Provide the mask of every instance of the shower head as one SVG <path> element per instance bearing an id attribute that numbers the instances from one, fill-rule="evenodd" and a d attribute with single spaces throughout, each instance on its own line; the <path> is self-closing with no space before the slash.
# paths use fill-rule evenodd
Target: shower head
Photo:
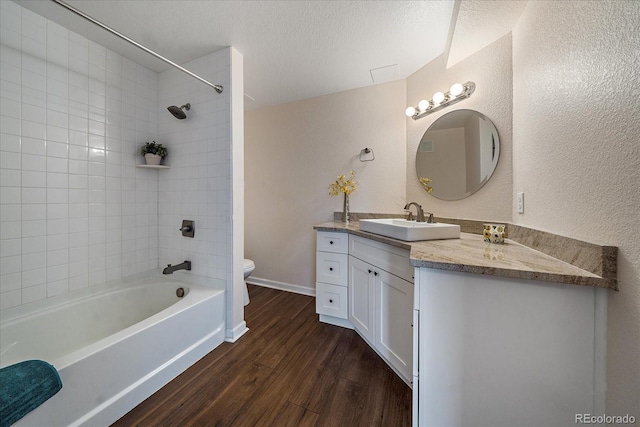
<path id="1" fill-rule="evenodd" d="M 167 108 L 170 113 L 175 117 L 178 119 L 184 119 L 187 117 L 184 111 L 186 109 L 188 112 L 190 109 L 190 103 L 188 103 L 180 107 L 175 106 L 171 106 Z"/>

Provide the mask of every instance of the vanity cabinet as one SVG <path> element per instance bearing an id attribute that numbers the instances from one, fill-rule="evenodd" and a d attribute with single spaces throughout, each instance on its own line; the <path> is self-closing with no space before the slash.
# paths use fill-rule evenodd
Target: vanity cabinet
<path id="1" fill-rule="evenodd" d="M 408 384 L 411 378 L 412 350 L 412 324 L 413 284 L 405 280 L 350 255 L 349 260 L 349 320 L 358 332 L 400 375 Z"/>
<path id="2" fill-rule="evenodd" d="M 545 426 L 575 425 L 576 414 L 605 414 L 606 289 L 417 267 L 415 286 L 415 315 L 417 320 L 414 332 L 413 426 L 457 426 L 480 425 L 500 427 L 532 425 Z"/>
<path id="3" fill-rule="evenodd" d="M 369 239 L 344 233 L 318 232 L 316 259 L 316 311 L 320 316 L 320 321 L 356 330 L 405 382 L 411 383 L 412 356 L 413 270 L 409 262 L 409 251 Z"/>
<path id="4" fill-rule="evenodd" d="M 348 307 L 347 303 L 348 289 L 348 235 L 344 233 L 326 232 L 317 232 L 316 268 L 316 311 L 320 316 L 321 321 L 340 326 L 351 327 L 348 323 Z"/>
<path id="5" fill-rule="evenodd" d="M 411 384 L 412 360 L 412 347 L 413 269 L 409 262 L 409 251 L 362 237 L 351 235 L 349 239 L 349 320 L 356 330 L 390 365 L 407 383 Z"/>
<path id="6" fill-rule="evenodd" d="M 348 312 L 349 320 L 362 337 L 370 343 L 374 342 L 374 298 L 375 276 L 379 275 L 374 266 L 358 259 L 350 255 L 349 260 L 349 307 Z"/>

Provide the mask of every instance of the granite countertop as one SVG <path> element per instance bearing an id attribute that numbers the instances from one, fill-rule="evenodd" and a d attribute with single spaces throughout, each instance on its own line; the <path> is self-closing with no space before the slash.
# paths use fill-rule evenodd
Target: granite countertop
<path id="1" fill-rule="evenodd" d="M 604 277 L 507 238 L 504 244 L 486 243 L 480 234 L 462 233 L 460 239 L 439 240 L 408 242 L 398 240 L 360 230 L 358 221 L 346 223 L 336 221 L 317 225 L 313 228 L 319 231 L 329 231 L 346 232 L 410 250 L 410 262 L 413 266 L 508 277 L 604 288 L 617 289 L 616 278 Z"/>

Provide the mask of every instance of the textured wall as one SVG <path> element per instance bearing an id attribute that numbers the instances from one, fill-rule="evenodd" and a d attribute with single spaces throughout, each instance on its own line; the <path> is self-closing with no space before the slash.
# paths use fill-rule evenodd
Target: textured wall
<path id="1" fill-rule="evenodd" d="M 640 100 L 639 85 L 640 1 L 585 2 L 531 1 L 527 6 L 513 33 L 513 58 L 514 191 L 525 191 L 525 214 L 513 214 L 515 223 L 600 244 L 619 246 L 619 293 L 610 292 L 608 305 L 607 354 L 608 375 L 607 414 L 633 414 L 640 417 L 640 256 L 640 193 L 637 188 L 640 183 Z"/>
<path id="2" fill-rule="evenodd" d="M 256 262 L 255 277 L 299 286 L 313 290 L 315 286 L 315 234 L 312 227 L 316 224 L 332 220 L 332 213 L 342 209 L 342 198 L 328 196 L 328 187 L 338 174 L 347 174 L 351 168 L 356 171 L 360 189 L 351 196 L 351 209 L 355 212 L 401 212 L 405 202 L 405 121 L 403 113 L 405 107 L 405 81 L 397 81 L 247 112 L 245 122 L 245 255 Z M 359 151 L 366 147 L 374 148 L 375 161 L 363 163 L 358 160 Z"/>
<path id="3" fill-rule="evenodd" d="M 407 105 L 416 105 L 422 99 L 431 99 L 433 93 L 439 91 L 446 92 L 453 83 L 472 81 L 476 83 L 477 89 L 471 97 L 441 111 L 429 115 L 416 121 L 407 117 L 407 199 L 419 202 L 426 211 L 432 212 L 437 216 L 498 221 L 511 221 L 512 187 L 512 165 L 511 160 L 512 132 L 512 86 L 511 35 L 507 35 L 450 68 L 446 69 L 446 55 L 442 56 L 426 65 L 407 79 Z M 489 182 L 480 190 L 466 199 L 455 201 L 442 201 L 425 192 L 418 182 L 415 167 L 415 154 L 423 134 L 434 121 L 446 113 L 458 109 L 472 109 L 481 112 L 494 122 L 500 138 L 500 156 L 497 168 Z"/>

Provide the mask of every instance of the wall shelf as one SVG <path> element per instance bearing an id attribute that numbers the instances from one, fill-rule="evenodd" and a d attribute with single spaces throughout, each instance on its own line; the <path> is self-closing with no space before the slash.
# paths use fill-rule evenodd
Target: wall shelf
<path id="1" fill-rule="evenodd" d="M 169 165 L 151 165 L 143 164 L 139 164 L 135 166 L 139 168 L 159 169 L 169 169 L 172 167 Z"/>

